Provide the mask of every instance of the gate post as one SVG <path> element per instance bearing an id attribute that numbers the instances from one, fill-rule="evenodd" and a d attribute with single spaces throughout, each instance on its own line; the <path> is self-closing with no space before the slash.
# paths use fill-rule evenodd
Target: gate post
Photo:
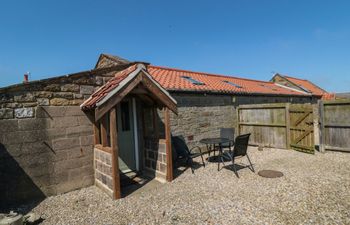
<path id="1" fill-rule="evenodd" d="M 290 149 L 291 136 L 290 133 L 290 113 L 289 111 L 290 107 L 290 103 L 286 103 L 285 110 L 285 118 L 286 122 L 285 120 L 286 128 L 286 149 Z"/>
<path id="2" fill-rule="evenodd" d="M 324 105 L 322 100 L 320 100 L 318 101 L 319 113 L 319 120 L 320 124 L 319 129 L 319 151 L 323 153 L 325 153 L 325 135 L 324 130 L 325 132 L 324 125 Z"/>

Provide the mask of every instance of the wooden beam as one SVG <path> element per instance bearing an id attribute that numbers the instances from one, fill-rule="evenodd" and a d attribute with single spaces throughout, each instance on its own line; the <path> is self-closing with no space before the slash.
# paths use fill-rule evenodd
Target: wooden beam
<path id="1" fill-rule="evenodd" d="M 108 119 L 107 121 L 107 116 L 106 116 L 101 119 L 101 143 L 103 147 L 109 146 L 108 145 L 107 129 L 108 123 L 107 125 Z"/>
<path id="2" fill-rule="evenodd" d="M 116 109 L 117 108 L 113 107 L 110 112 L 110 133 L 112 156 L 112 169 L 113 189 L 113 199 L 119 199 L 121 196 L 120 178 L 119 173 L 119 161 L 118 163 L 119 151 L 118 141 L 117 128 Z"/>
<path id="3" fill-rule="evenodd" d="M 129 93 L 139 84 L 142 79 L 142 76 L 138 75 L 123 89 L 114 97 L 110 98 L 107 102 L 100 106 L 95 109 L 95 121 L 99 120 L 99 119 L 111 109 L 115 106 Z"/>
<path id="4" fill-rule="evenodd" d="M 146 89 L 141 87 L 138 87 L 134 89 L 129 93 L 136 94 L 147 94 L 148 93 Z"/>
<path id="5" fill-rule="evenodd" d="M 294 140 L 293 139 L 292 144 L 297 144 L 299 142 L 308 135 L 312 132 L 313 132 L 313 126 L 312 128 L 305 131 L 302 135 L 298 137 Z"/>
<path id="6" fill-rule="evenodd" d="M 166 142 L 166 155 L 167 167 L 166 178 L 168 182 L 171 182 L 173 179 L 173 169 L 172 154 L 171 137 L 170 120 L 170 116 L 169 109 L 167 108 L 165 108 L 164 113 L 165 132 Z"/>
<path id="7" fill-rule="evenodd" d="M 300 117 L 299 118 L 293 125 L 294 126 L 296 126 L 300 123 L 305 119 L 306 119 L 307 116 L 311 113 L 313 112 L 311 111 L 305 111 L 305 113 Z"/>
<path id="8" fill-rule="evenodd" d="M 282 124 L 268 123 L 260 123 L 244 122 L 239 122 L 239 125 L 252 126 L 259 126 L 274 127 L 286 127 L 286 124 Z"/>
<path id="9" fill-rule="evenodd" d="M 96 145 L 101 144 L 100 135 L 100 123 L 98 120 L 97 122 L 93 122 L 94 138 L 94 145 Z"/>
<path id="10" fill-rule="evenodd" d="M 142 83 L 147 89 L 149 91 L 161 101 L 165 106 L 171 110 L 176 114 L 177 114 L 177 107 L 175 103 L 163 92 L 146 76 L 148 75 L 142 74 Z"/>
<path id="11" fill-rule="evenodd" d="M 95 144 L 95 148 L 96 148 L 100 150 L 108 153 L 112 153 L 111 147 L 104 147 L 100 144 L 96 145 Z"/>

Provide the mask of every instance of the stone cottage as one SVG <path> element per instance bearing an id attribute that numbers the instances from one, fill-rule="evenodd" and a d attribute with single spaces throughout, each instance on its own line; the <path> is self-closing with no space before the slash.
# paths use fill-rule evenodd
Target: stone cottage
<path id="1" fill-rule="evenodd" d="M 182 135 L 189 146 L 196 145 L 200 139 L 211 136 L 218 136 L 220 127 L 236 127 L 236 106 L 244 104 L 288 102 L 299 103 L 315 102 L 323 96 L 302 88 L 293 87 L 279 81 L 269 82 L 155 66 L 144 62 L 132 62 L 115 56 L 101 54 L 94 69 L 52 78 L 28 82 L 0 88 L 0 204 L 18 203 L 66 192 L 95 184 L 115 199 L 120 197 L 120 176 L 131 171 L 141 172 L 157 178 L 160 181 L 172 181 L 171 135 Z"/>

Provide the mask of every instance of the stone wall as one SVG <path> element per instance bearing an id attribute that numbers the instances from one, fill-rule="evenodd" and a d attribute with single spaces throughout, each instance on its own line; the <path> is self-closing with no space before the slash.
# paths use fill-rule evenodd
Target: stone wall
<path id="1" fill-rule="evenodd" d="M 35 114 L 33 118 L 0 120 L 0 184 L 0 190 L 1 200 L 5 199 L 9 201 L 22 201 L 66 192 L 93 184 L 93 153 L 92 149 L 93 145 L 93 136 L 92 125 L 86 115 L 82 112 L 78 106 L 44 106 L 35 108 Z"/>
<path id="2" fill-rule="evenodd" d="M 152 138 L 144 138 L 144 158 L 145 156 L 144 163 L 145 161 L 144 168 L 146 173 L 152 176 L 155 176 L 159 181 L 164 182 L 166 181 L 166 170 L 167 166 L 166 157 L 166 142 L 164 139 Z"/>
<path id="3" fill-rule="evenodd" d="M 62 193 L 94 184 L 93 163 L 93 135 L 92 125 L 89 119 L 81 110 L 79 105 L 87 98 L 100 86 L 110 79 L 116 71 L 108 69 L 84 72 L 74 74 L 0 88 L 0 203 L 21 202 L 44 198 L 46 196 Z"/>
<path id="4" fill-rule="evenodd" d="M 95 147 L 94 150 L 94 158 L 95 178 L 95 184 L 108 194 L 108 195 L 112 197 L 113 195 L 113 189 L 112 168 L 112 157 L 111 153 L 106 152 L 99 149 Z"/>
<path id="5" fill-rule="evenodd" d="M 220 128 L 233 128 L 237 127 L 237 121 L 236 108 L 240 105 L 265 103 L 281 103 L 285 102 L 298 103 L 309 103 L 316 100 L 309 97 L 268 96 L 239 96 L 219 94 L 184 93 L 175 92 L 177 93 L 171 93 L 178 103 L 178 115 L 171 113 L 171 131 L 173 136 L 183 136 L 190 149 L 195 146 L 200 146 L 202 150 L 206 150 L 205 146 L 199 143 L 202 138 L 213 137 L 219 137 L 220 133 Z M 163 119 L 163 114 L 160 110 L 158 114 L 161 119 Z"/>

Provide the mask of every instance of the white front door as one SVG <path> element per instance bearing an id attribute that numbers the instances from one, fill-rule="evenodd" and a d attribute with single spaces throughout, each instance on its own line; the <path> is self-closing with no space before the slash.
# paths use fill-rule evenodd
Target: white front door
<path id="1" fill-rule="evenodd" d="M 137 170 L 136 156 L 135 151 L 135 131 L 133 109 L 133 103 L 130 98 L 126 100 L 124 100 L 117 105 L 117 124 L 118 134 L 119 156 L 119 168 L 122 173 L 124 173 Z"/>

